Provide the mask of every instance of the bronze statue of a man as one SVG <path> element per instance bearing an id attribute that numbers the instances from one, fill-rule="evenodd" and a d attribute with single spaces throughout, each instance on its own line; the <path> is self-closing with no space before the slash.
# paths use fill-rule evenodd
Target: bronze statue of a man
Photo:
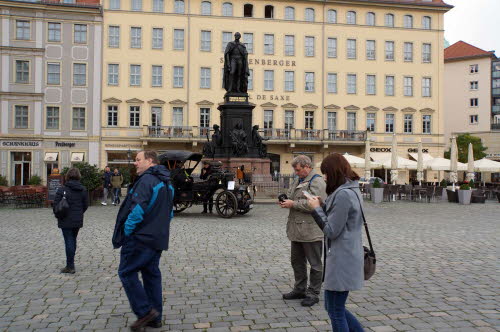
<path id="1" fill-rule="evenodd" d="M 233 92 L 246 93 L 248 85 L 248 77 L 250 74 L 248 64 L 248 53 L 245 45 L 240 42 L 241 34 L 238 32 L 235 33 L 235 40 L 228 43 L 225 50 L 224 57 L 224 66 L 223 87 L 228 92 Z"/>

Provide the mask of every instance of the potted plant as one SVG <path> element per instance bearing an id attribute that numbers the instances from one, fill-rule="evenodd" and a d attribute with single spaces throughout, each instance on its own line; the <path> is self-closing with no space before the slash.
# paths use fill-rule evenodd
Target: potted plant
<path id="1" fill-rule="evenodd" d="M 28 184 L 32 186 L 40 186 L 42 182 L 42 181 L 41 177 L 37 175 L 34 175 L 29 179 Z"/>
<path id="2" fill-rule="evenodd" d="M 384 188 L 381 187 L 381 184 L 378 178 L 376 178 L 373 183 L 371 190 L 371 194 L 372 202 L 377 204 L 382 202 L 383 200 L 383 196 Z"/>
<path id="3" fill-rule="evenodd" d="M 0 176 L 0 186 L 8 186 L 8 182 L 6 177 L 1 175 Z"/>
<path id="4" fill-rule="evenodd" d="M 448 185 L 448 181 L 447 180 L 443 178 L 440 183 L 439 186 L 439 187 L 441 191 L 441 198 L 442 200 L 446 200 L 448 196 L 447 195 L 446 189 Z"/>
<path id="5" fill-rule="evenodd" d="M 459 191 L 458 189 L 458 194 L 459 204 L 465 205 L 469 205 L 471 202 L 471 198 L 472 192 L 471 188 L 468 183 L 465 183 L 461 185 Z"/>

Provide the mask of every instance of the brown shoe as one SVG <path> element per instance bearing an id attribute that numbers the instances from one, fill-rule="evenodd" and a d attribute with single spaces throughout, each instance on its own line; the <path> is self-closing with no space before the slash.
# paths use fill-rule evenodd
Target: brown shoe
<path id="1" fill-rule="evenodd" d="M 139 332 L 143 330 L 148 324 L 149 323 L 154 321 L 158 319 L 159 314 L 155 309 L 151 309 L 151 311 L 147 314 L 133 323 L 130 327 L 130 330 L 135 332 Z"/>

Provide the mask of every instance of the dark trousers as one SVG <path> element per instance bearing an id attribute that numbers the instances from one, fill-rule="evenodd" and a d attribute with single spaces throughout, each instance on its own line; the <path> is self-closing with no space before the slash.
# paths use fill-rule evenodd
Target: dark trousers
<path id="1" fill-rule="evenodd" d="M 320 292 L 322 281 L 322 272 L 323 268 L 322 261 L 322 241 L 308 242 L 301 242 L 291 241 L 291 264 L 294 271 L 295 281 L 294 290 L 299 293 L 305 293 L 309 296 L 314 297 L 318 297 Z M 307 287 L 308 278 L 307 269 L 307 262 L 310 266 L 309 281 L 309 287 Z"/>
<path id="2" fill-rule="evenodd" d="M 361 325 L 357 319 L 345 308 L 345 304 L 348 296 L 348 291 L 341 292 L 325 290 L 325 308 L 331 320 L 333 332 L 362 332 L 364 331 Z"/>
<path id="3" fill-rule="evenodd" d="M 65 244 L 66 260 L 66 267 L 73 269 L 75 268 L 74 261 L 75 254 L 76 252 L 77 242 L 77 238 L 79 230 L 79 228 L 61 228 L 64 239 Z"/>
<path id="4" fill-rule="evenodd" d="M 132 235 L 127 237 L 121 249 L 118 274 L 122 283 L 132 309 L 138 318 L 142 318 L 153 308 L 160 313 L 159 320 L 161 319 L 162 309 L 162 296 L 161 273 L 159 269 L 159 262 L 162 251 L 152 249 L 140 243 Z M 138 272 L 141 272 L 143 283 L 139 280 Z"/>
<path id="5" fill-rule="evenodd" d="M 121 188 L 113 188 L 113 203 L 118 204 L 120 203 L 120 194 Z"/>
<path id="6" fill-rule="evenodd" d="M 207 207 L 211 213 L 213 210 L 213 196 L 211 196 L 208 201 L 209 202 L 203 202 L 203 211 L 207 212 Z"/>

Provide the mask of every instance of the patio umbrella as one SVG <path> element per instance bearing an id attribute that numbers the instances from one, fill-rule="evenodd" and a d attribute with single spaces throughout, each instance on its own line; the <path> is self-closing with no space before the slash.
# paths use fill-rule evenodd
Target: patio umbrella
<path id="1" fill-rule="evenodd" d="M 397 159 L 398 168 L 399 170 L 406 169 L 413 170 L 417 170 L 417 162 L 401 157 L 398 156 Z M 371 163 L 373 169 L 375 168 L 374 164 L 379 165 L 385 169 L 392 169 L 392 155 L 391 158 L 381 159 L 376 160 L 376 161 Z"/>
<path id="2" fill-rule="evenodd" d="M 498 162 L 488 159 L 484 158 L 473 162 L 475 171 L 482 172 L 500 172 L 500 162 Z M 484 180 L 483 183 L 485 182 Z"/>
<path id="3" fill-rule="evenodd" d="M 369 179 L 371 176 L 371 168 L 370 149 L 370 141 L 368 135 L 365 144 L 365 179 Z"/>
<path id="4" fill-rule="evenodd" d="M 395 184 L 397 180 L 398 174 L 398 163 L 397 144 L 397 140 L 395 132 L 393 135 L 392 144 L 392 148 L 391 153 L 392 151 L 391 158 L 391 180 L 393 184 Z"/>
<path id="5" fill-rule="evenodd" d="M 451 190 L 455 191 L 455 183 L 458 182 L 458 176 L 457 172 L 458 164 L 458 151 L 456 141 L 456 137 L 453 136 L 451 139 L 451 145 L 450 172 L 450 180 L 453 184 L 453 189 Z"/>
<path id="6" fill-rule="evenodd" d="M 364 168 L 365 166 L 365 159 L 351 155 L 347 153 L 346 152 L 343 156 L 349 163 L 351 167 L 356 168 Z"/>
<path id="7" fill-rule="evenodd" d="M 469 143 L 468 150 L 468 155 L 467 172 L 466 179 L 468 182 L 473 181 L 475 177 L 474 170 L 474 160 L 472 143 Z"/>
<path id="8" fill-rule="evenodd" d="M 420 186 L 423 179 L 424 179 L 423 168 L 423 159 L 422 146 L 422 142 L 420 141 L 418 146 L 418 150 L 417 169 L 417 181 L 419 181 Z"/>
<path id="9" fill-rule="evenodd" d="M 424 161 L 424 169 L 428 169 L 436 171 L 450 171 L 451 169 L 451 163 L 449 159 L 444 158 L 440 157 L 437 157 L 430 160 Z M 457 170 L 460 171 L 466 171 L 467 169 L 467 165 L 459 162 L 457 162 Z"/>

